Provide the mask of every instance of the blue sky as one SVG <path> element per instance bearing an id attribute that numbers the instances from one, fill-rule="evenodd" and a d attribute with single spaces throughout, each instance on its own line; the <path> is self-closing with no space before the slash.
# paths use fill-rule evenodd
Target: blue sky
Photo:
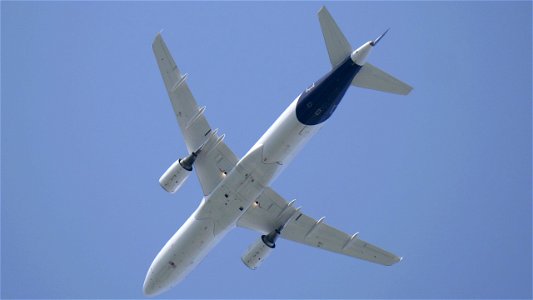
<path id="1" fill-rule="evenodd" d="M 190 3 L 157 2 L 1 2 L 1 298 L 142 298 L 142 284 L 147 270 L 158 251 L 196 208 L 203 194 L 194 175 L 176 195 L 166 194 L 156 181 L 166 168 L 186 151 L 150 47 L 160 29 L 177 63 L 189 76 L 189 85 L 199 104 L 207 106 L 206 114 L 212 126 L 226 134 L 226 144 L 242 157 L 292 100 L 311 83 L 331 68 L 316 15 L 323 2 L 210 2 Z M 296 198 L 305 213 L 316 218 L 326 215 L 326 222 L 405 257 L 394 267 L 384 267 L 281 240 L 272 256 L 255 272 L 246 268 L 239 258 L 259 234 L 238 228 L 231 232 L 181 284 L 161 296 L 167 298 L 530 298 L 532 294 L 532 184 L 531 159 L 532 41 L 531 2 L 333 2 L 326 5 L 354 48 L 392 28 L 368 60 L 414 86 L 412 94 L 404 97 L 360 89 L 350 89 L 332 118 L 272 186 L 287 199 Z"/>

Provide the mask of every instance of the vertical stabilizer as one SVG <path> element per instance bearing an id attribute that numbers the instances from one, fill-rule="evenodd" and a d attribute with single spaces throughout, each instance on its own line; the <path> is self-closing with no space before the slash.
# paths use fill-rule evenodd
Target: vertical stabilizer
<path id="1" fill-rule="evenodd" d="M 332 17 L 324 5 L 318 12 L 319 21 L 328 52 L 332 66 L 335 67 L 351 54 L 352 48 L 346 38 L 340 30 Z"/>

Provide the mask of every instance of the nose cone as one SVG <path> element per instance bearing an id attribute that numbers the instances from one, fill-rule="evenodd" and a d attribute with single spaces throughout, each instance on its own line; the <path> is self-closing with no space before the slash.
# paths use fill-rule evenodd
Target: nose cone
<path id="1" fill-rule="evenodd" d="M 158 294 L 156 289 L 155 288 L 153 284 L 149 284 L 146 280 L 143 286 L 143 292 L 145 296 L 154 296 Z"/>
<path id="2" fill-rule="evenodd" d="M 167 278 L 158 272 L 155 271 L 153 267 L 151 267 L 146 276 L 143 286 L 143 291 L 144 295 L 149 296 L 155 296 L 160 294 L 169 289 L 171 285 Z"/>
<path id="3" fill-rule="evenodd" d="M 184 276 L 179 277 L 182 273 L 175 263 L 172 261 L 167 260 L 158 256 L 154 261 L 149 269 L 144 282 L 143 287 L 143 291 L 146 296 L 155 296 L 160 294 L 168 290 L 179 282 Z"/>
<path id="4" fill-rule="evenodd" d="M 146 277 L 143 286 L 143 292 L 145 296 L 154 296 L 160 294 L 162 291 L 156 287 L 156 283 L 152 275 L 151 276 L 151 272 L 149 272 Z"/>
<path id="5" fill-rule="evenodd" d="M 367 57 L 371 51 L 373 47 L 372 46 L 373 41 L 369 41 L 354 51 L 352 52 L 351 57 L 352 61 L 358 65 L 363 66 L 366 61 Z"/>

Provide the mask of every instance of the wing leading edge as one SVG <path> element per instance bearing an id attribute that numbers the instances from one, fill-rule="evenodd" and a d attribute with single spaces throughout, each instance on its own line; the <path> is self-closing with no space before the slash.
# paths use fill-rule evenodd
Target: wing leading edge
<path id="1" fill-rule="evenodd" d="M 280 220 L 286 220 L 288 216 L 293 215 L 281 232 L 281 237 L 288 240 L 357 258 L 379 264 L 389 266 L 399 262 L 402 258 L 358 238 L 358 234 L 350 235 L 324 223 L 324 218 L 316 220 L 304 214 L 299 212 L 299 208 L 295 208 L 272 189 L 267 187 L 263 193 L 257 200 L 256 204 L 251 206 L 241 218 L 238 222 L 238 226 L 254 230 L 265 234 L 277 228 L 281 225 Z"/>

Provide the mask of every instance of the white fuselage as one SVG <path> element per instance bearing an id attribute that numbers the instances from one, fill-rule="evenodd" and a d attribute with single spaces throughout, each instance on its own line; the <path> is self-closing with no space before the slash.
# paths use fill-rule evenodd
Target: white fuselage
<path id="1" fill-rule="evenodd" d="M 166 244 L 156 257 L 150 267 L 145 280 L 144 287 L 145 294 L 152 295 L 159 294 L 181 281 L 230 230 L 235 227 L 237 220 L 242 216 L 252 203 L 290 161 L 306 142 L 322 127 L 323 123 L 311 126 L 300 123 L 297 118 L 295 110 L 297 102 L 300 96 L 298 96 L 226 177 L 209 195 L 204 198 L 196 210 Z"/>

